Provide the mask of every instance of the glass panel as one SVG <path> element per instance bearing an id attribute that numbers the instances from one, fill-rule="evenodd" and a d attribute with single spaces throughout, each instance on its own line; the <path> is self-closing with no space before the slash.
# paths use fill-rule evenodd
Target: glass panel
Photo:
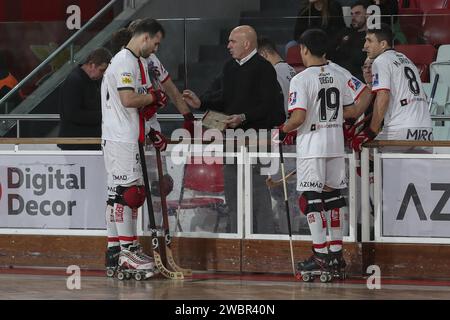
<path id="1" fill-rule="evenodd" d="M 236 233 L 237 211 L 237 197 L 226 196 L 227 186 L 232 186 L 235 192 L 237 189 L 236 184 L 229 185 L 227 178 L 231 176 L 236 180 L 237 173 L 231 174 L 223 164 L 223 157 L 204 157 L 197 153 L 193 156 L 181 155 L 176 150 L 173 154 L 170 150 L 163 154 L 163 161 L 164 181 L 169 184 L 173 184 L 173 190 L 168 193 L 166 201 L 168 209 L 170 232 L 200 233 L 206 232 L 213 233 Z M 156 217 L 156 223 L 158 227 L 162 226 L 162 207 L 159 195 L 159 180 L 154 152 L 147 154 L 147 162 L 149 178 L 151 184 L 153 205 Z M 148 223 L 148 214 L 144 205 L 144 228 Z"/>

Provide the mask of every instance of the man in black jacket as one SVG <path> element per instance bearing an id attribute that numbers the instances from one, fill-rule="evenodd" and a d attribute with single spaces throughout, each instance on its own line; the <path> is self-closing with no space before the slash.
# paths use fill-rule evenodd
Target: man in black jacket
<path id="1" fill-rule="evenodd" d="M 101 119 L 102 121 L 101 109 L 100 86 L 103 75 L 112 57 L 110 52 L 104 48 L 98 48 L 91 52 L 87 58 L 85 63 L 76 67 L 67 77 L 59 89 L 59 110 L 61 118 L 59 137 L 101 137 Z M 67 145 L 59 144 L 58 146 L 63 150 L 100 150 L 100 145 L 85 145 L 79 144 L 75 145 L 65 144 Z"/>
<path id="2" fill-rule="evenodd" d="M 282 90 L 278 83 L 275 70 L 269 62 L 257 54 L 257 34 L 251 26 L 237 26 L 230 34 L 227 47 L 233 59 L 229 60 L 224 66 L 221 74 L 206 93 L 199 98 L 194 92 L 186 89 L 183 93 L 183 97 L 189 106 L 203 110 L 215 110 L 230 115 L 226 121 L 227 127 L 233 129 L 254 130 L 265 129 L 269 130 L 285 122 L 285 115 Z M 271 210 L 270 197 L 268 190 L 265 184 L 265 177 L 260 175 L 260 166 L 256 164 L 253 168 L 253 233 L 274 233 L 273 215 Z M 236 193 L 237 187 L 237 165 L 224 165 L 225 195 L 230 210 L 231 220 L 230 232 L 237 232 L 237 197 Z"/>

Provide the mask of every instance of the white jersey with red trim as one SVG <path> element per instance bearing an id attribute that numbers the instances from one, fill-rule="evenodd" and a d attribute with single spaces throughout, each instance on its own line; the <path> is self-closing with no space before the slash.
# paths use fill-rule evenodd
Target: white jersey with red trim
<path id="1" fill-rule="evenodd" d="M 345 156 L 342 124 L 343 122 L 343 107 L 353 104 L 353 95 L 347 84 L 348 80 L 347 76 L 338 68 L 328 63 L 320 66 L 310 66 L 298 74 L 291 80 L 289 98 L 289 113 L 299 109 L 306 111 L 306 117 L 304 122 L 297 130 L 297 158 L 332 157 Z"/>
<path id="2" fill-rule="evenodd" d="M 384 118 L 384 124 L 383 131 L 388 130 L 388 131 L 406 128 L 414 128 L 419 127 L 426 128 L 432 126 L 425 93 L 422 84 L 419 73 L 415 65 L 403 54 L 391 49 L 381 54 L 373 61 L 372 68 L 372 92 L 376 92 L 382 90 L 386 90 L 390 91 L 389 105 Z"/>
<path id="3" fill-rule="evenodd" d="M 119 94 L 120 90 L 132 90 L 139 94 L 146 94 L 151 85 L 149 79 L 147 64 L 144 58 L 139 58 L 132 53 L 129 49 L 123 49 L 114 56 L 103 77 L 101 88 L 102 120 L 102 139 L 113 141 L 133 143 L 137 143 L 139 135 L 139 116 L 137 108 L 127 108 L 122 105 Z M 138 58 L 142 63 L 145 78 L 142 80 L 140 65 L 139 67 Z"/>
<path id="4" fill-rule="evenodd" d="M 348 70 L 337 64 L 331 61 L 329 61 L 330 66 L 332 66 L 336 68 L 340 71 L 346 76 L 347 80 L 347 85 L 349 88 L 352 94 L 353 100 L 356 101 L 367 86 L 360 80 L 351 74 Z"/>
<path id="5" fill-rule="evenodd" d="M 277 79 L 279 83 L 283 93 L 284 100 L 284 104 L 286 116 L 288 115 L 288 98 L 290 82 L 292 78 L 296 75 L 296 73 L 295 69 L 290 66 L 290 65 L 283 61 L 282 61 L 275 64 L 274 67 L 276 71 Z"/>

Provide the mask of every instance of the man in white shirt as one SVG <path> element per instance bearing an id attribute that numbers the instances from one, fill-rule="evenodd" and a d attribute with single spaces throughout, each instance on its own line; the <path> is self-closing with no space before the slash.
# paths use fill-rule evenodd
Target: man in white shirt
<path id="1" fill-rule="evenodd" d="M 258 53 L 267 60 L 274 66 L 277 75 L 277 79 L 282 89 L 283 94 L 284 98 L 284 102 L 286 117 L 288 114 L 288 99 L 289 87 L 291 79 L 296 75 L 296 71 L 289 64 L 284 61 L 278 52 L 273 42 L 267 38 L 261 37 L 258 40 Z"/>
<path id="2" fill-rule="evenodd" d="M 342 255 L 342 237 L 341 210 L 346 204 L 340 190 L 346 188 L 347 184 L 345 171 L 344 148 L 344 140 L 342 126 L 344 117 L 357 117 L 362 114 L 367 106 L 361 105 L 354 105 L 354 94 L 348 85 L 349 77 L 339 67 L 327 61 L 325 54 L 327 47 L 327 35 L 320 29 L 311 29 L 303 33 L 299 40 L 302 59 L 307 68 L 298 74 L 291 80 L 289 98 L 289 110 L 291 117 L 280 129 L 280 141 L 289 133 L 297 129 L 297 191 L 302 192 L 299 201 L 300 210 L 306 215 L 310 229 L 313 242 L 313 255 L 308 259 L 299 263 L 298 267 L 302 275 L 308 276 L 321 274 L 341 276 L 345 265 Z M 330 222 L 329 227 L 331 241 L 327 242 L 326 234 L 327 228 L 327 218 Z"/>
<path id="3" fill-rule="evenodd" d="M 155 118 L 156 111 L 167 103 L 167 98 L 161 90 L 153 90 L 150 83 L 146 58 L 157 49 L 164 35 L 164 29 L 157 21 L 150 19 L 144 19 L 137 25 L 127 46 L 114 56 L 109 67 L 104 75 L 101 88 L 102 112 L 102 144 L 107 175 L 108 191 L 108 197 L 106 213 L 108 242 L 108 250 L 106 254 L 106 265 L 109 276 L 113 276 L 118 264 L 120 268 L 138 270 L 146 277 L 153 275 L 154 266 L 153 259 L 143 253 L 137 241 L 137 209 L 145 202 L 145 195 L 141 164 L 140 163 L 138 142 L 145 139 L 144 121 Z M 166 146 L 165 139 L 159 131 L 150 128 L 149 134 L 156 148 L 164 150 Z"/>
<path id="4" fill-rule="evenodd" d="M 417 68 L 406 56 L 392 49 L 391 45 L 393 36 L 389 25 L 381 24 L 380 28 L 367 30 L 366 41 L 364 47 L 370 59 L 374 59 L 372 65 L 372 93 L 376 94 L 373 114 L 370 126 L 354 137 L 351 145 L 356 151 L 360 151 L 362 144 L 375 138 L 382 140 L 432 140 L 432 125 L 426 98 Z"/>

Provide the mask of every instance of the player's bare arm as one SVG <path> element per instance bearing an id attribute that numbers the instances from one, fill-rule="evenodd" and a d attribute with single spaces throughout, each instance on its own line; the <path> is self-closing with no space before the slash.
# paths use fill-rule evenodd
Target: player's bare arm
<path id="1" fill-rule="evenodd" d="M 149 94 L 140 94 L 136 93 L 133 89 L 124 89 L 126 90 L 121 90 L 119 91 L 119 95 L 122 105 L 127 108 L 140 108 L 153 103 L 153 96 Z"/>
<path id="2" fill-rule="evenodd" d="M 196 109 L 200 108 L 201 104 L 201 102 L 197 95 L 192 91 L 190 90 L 184 90 L 182 96 L 183 100 L 191 107 Z"/>
<path id="3" fill-rule="evenodd" d="M 374 104 L 373 115 L 370 127 L 373 132 L 379 132 L 382 123 L 386 112 L 389 106 L 390 92 L 391 91 L 385 90 L 381 90 L 377 92 L 377 94 L 376 99 Z"/>
<path id="4" fill-rule="evenodd" d="M 180 114 L 185 114 L 190 112 L 190 109 L 183 98 L 183 97 L 178 89 L 170 78 L 161 84 L 165 93 L 169 96 L 170 99 L 175 105 Z"/>
<path id="5" fill-rule="evenodd" d="M 371 91 L 367 86 L 360 95 L 353 105 L 345 107 L 344 110 L 343 115 L 345 119 L 350 118 L 357 119 L 366 111 L 372 100 L 372 96 Z"/>
<path id="6" fill-rule="evenodd" d="M 289 119 L 284 125 L 282 130 L 286 133 L 297 129 L 298 127 L 302 125 L 306 118 L 306 111 L 304 110 L 297 109 L 292 112 Z"/>

